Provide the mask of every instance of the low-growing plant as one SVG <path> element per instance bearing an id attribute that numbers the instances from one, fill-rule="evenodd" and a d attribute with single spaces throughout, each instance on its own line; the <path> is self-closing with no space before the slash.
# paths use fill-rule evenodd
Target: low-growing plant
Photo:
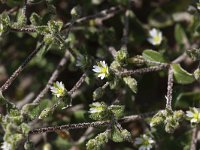
<path id="1" fill-rule="evenodd" d="M 92 150 L 111 149 L 122 150 L 137 149 L 141 150 L 160 149 L 164 150 L 173 149 L 187 149 L 194 150 L 199 148 L 199 138 L 200 110 L 199 106 L 200 98 L 200 51 L 199 47 L 200 29 L 200 2 L 188 0 L 167 1 L 125 0 L 58 1 L 53 0 L 0 0 L 0 81 L 1 85 L 0 90 L 0 122 L 1 126 L 0 133 L 1 148 L 5 150 L 30 149 L 41 149 L 45 150 L 58 149 L 83 149 Z"/>

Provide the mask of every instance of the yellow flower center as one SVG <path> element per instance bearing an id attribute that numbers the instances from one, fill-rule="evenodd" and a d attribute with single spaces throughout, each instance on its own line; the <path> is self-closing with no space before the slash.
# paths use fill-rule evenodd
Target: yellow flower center
<path id="1" fill-rule="evenodd" d="M 101 70 L 101 73 L 104 73 L 106 77 L 108 74 L 107 69 L 108 71 L 107 67 L 103 67 Z"/>
<path id="2" fill-rule="evenodd" d="M 155 36 L 154 38 L 154 42 L 158 43 L 159 41 L 160 43 L 160 37 L 159 36 Z"/>

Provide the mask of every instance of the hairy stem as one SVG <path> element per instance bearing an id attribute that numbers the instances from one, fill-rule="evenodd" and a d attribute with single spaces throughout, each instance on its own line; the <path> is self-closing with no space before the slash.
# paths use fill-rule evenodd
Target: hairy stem
<path id="1" fill-rule="evenodd" d="M 69 58 L 69 54 L 67 50 L 64 56 L 60 61 L 58 65 L 52 74 L 49 80 L 44 88 L 35 99 L 33 102 L 34 103 L 39 103 L 40 101 L 48 91 L 50 87 L 53 83 L 54 82 L 55 82 L 58 77 L 58 76 L 67 62 L 68 58 Z"/>
<path id="2" fill-rule="evenodd" d="M 70 95 L 72 95 L 84 82 L 87 75 L 87 72 L 85 72 L 80 78 L 76 84 L 74 86 L 68 93 Z"/>
<path id="3" fill-rule="evenodd" d="M 103 121 L 89 122 L 85 123 L 71 124 L 64 125 L 51 127 L 46 127 L 42 128 L 34 129 L 29 132 L 30 136 L 32 134 L 39 134 L 47 132 L 54 132 L 58 130 L 62 130 L 77 129 L 93 127 L 97 127 L 108 126 L 110 125 L 110 121 L 109 120 L 107 121 Z M 124 123 L 137 120 L 142 118 L 151 116 L 157 112 L 152 112 L 150 113 L 143 114 L 139 115 L 136 115 L 126 116 L 122 118 L 119 121 L 118 119 L 119 123 Z"/>
<path id="4" fill-rule="evenodd" d="M 166 108 L 170 110 L 172 110 L 172 106 L 171 105 L 172 101 L 172 97 L 173 85 L 173 70 L 171 66 L 170 67 L 168 73 L 168 80 L 167 91 L 166 104 Z"/>
<path id="5" fill-rule="evenodd" d="M 0 89 L 0 93 L 1 92 L 3 93 L 13 82 L 17 77 L 23 70 L 26 66 L 32 59 L 39 51 L 42 47 L 44 44 L 42 43 L 43 44 L 39 44 L 41 45 L 37 47 L 25 60 L 18 68 L 10 77 L 3 85 Z"/>
<path id="6" fill-rule="evenodd" d="M 150 67 L 144 68 L 133 70 L 124 71 L 119 73 L 120 76 L 127 76 L 139 74 L 144 74 L 145 73 L 158 71 L 163 70 L 168 68 L 170 66 L 167 64 L 162 64 L 162 65 Z"/>

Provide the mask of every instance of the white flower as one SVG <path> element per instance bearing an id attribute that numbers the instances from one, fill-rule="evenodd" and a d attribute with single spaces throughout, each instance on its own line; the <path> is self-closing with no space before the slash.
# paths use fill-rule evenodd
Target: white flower
<path id="1" fill-rule="evenodd" d="M 200 10 L 200 3 L 197 3 L 197 9 Z"/>
<path id="2" fill-rule="evenodd" d="M 12 150 L 12 145 L 8 143 L 5 141 L 4 141 L 1 147 L 2 149 L 3 150 Z"/>
<path id="3" fill-rule="evenodd" d="M 149 150 L 154 146 L 152 146 L 154 142 L 154 140 L 150 137 L 145 134 L 141 135 L 140 137 L 136 138 L 134 144 L 139 147 L 137 148 L 140 150 Z"/>
<path id="4" fill-rule="evenodd" d="M 194 107 L 189 110 L 191 111 L 186 111 L 186 115 L 192 124 L 193 123 L 199 123 L 200 121 L 200 111 L 196 108 Z"/>
<path id="5" fill-rule="evenodd" d="M 149 36 L 148 41 L 153 45 L 160 45 L 162 41 L 162 32 L 161 32 L 158 30 L 154 28 L 153 29 L 149 31 L 150 38 Z"/>
<path id="6" fill-rule="evenodd" d="M 98 77 L 102 78 L 100 79 L 105 79 L 103 78 L 108 77 L 109 73 L 107 63 L 106 65 L 105 61 L 99 61 L 101 62 L 97 63 L 98 64 L 93 66 L 93 71 L 97 73 L 98 75 Z"/>
<path id="7" fill-rule="evenodd" d="M 96 102 L 94 103 L 92 103 L 92 107 L 90 108 L 89 113 L 99 113 L 103 111 L 104 109 L 101 104 L 102 103 Z"/>
<path id="8" fill-rule="evenodd" d="M 50 87 L 50 89 L 53 94 L 58 97 L 61 97 L 65 95 L 65 88 L 63 83 L 62 82 L 58 82 L 58 80 L 54 85 Z"/>
<path id="9" fill-rule="evenodd" d="M 3 25 L 4 24 L 0 23 L 0 37 L 2 35 L 3 31 Z"/>

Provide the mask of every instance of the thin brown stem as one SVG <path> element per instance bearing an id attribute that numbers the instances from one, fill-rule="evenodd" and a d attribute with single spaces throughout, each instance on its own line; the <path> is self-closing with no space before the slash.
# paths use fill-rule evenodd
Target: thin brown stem
<path id="1" fill-rule="evenodd" d="M 36 31 L 35 27 L 31 27 L 30 25 L 30 27 L 16 28 L 10 28 L 10 31 L 13 32 L 22 32 L 27 33 L 36 32 Z"/>
<path id="2" fill-rule="evenodd" d="M 170 110 L 172 110 L 172 106 L 171 105 L 172 101 L 172 97 L 173 85 L 173 70 L 171 66 L 170 67 L 168 73 L 168 80 L 167 91 L 166 104 L 166 108 Z"/>
<path id="3" fill-rule="evenodd" d="M 72 23 L 73 22 L 70 22 L 64 25 L 61 31 L 63 31 L 68 28 L 73 24 L 74 25 L 82 23 L 89 20 L 99 18 L 103 18 L 108 15 L 112 14 L 112 16 L 116 15 L 117 14 L 123 10 L 124 9 L 120 6 L 115 6 L 117 7 L 111 7 L 111 8 L 100 11 L 100 12 L 93 15 L 86 16 L 76 20 L 76 21 Z M 36 31 L 35 27 L 31 27 L 32 26 L 28 27 L 18 29 L 16 28 L 11 28 L 10 31 L 15 32 L 23 32 L 27 33 L 32 32 L 36 32 Z M 108 20 L 110 18 L 109 16 Z"/>
<path id="4" fill-rule="evenodd" d="M 162 64 L 162 65 L 150 67 L 144 68 L 133 70 L 124 71 L 119 73 L 120 76 L 127 76 L 139 74 L 144 74 L 145 73 L 158 71 L 163 70 L 168 68 L 170 66 L 167 64 Z"/>
<path id="5" fill-rule="evenodd" d="M 80 78 L 76 84 L 74 86 L 68 93 L 70 95 L 72 95 L 84 82 L 87 75 L 87 72 L 85 72 Z"/>
<path id="6" fill-rule="evenodd" d="M 174 63 L 179 63 L 186 59 L 187 58 L 187 54 L 185 53 L 184 53 L 178 57 L 173 61 L 171 62 Z"/>
<path id="7" fill-rule="evenodd" d="M 35 99 L 33 102 L 34 103 L 39 103 L 40 101 L 48 91 L 50 87 L 53 83 L 54 82 L 55 82 L 58 77 L 58 76 L 67 62 L 67 61 L 69 57 L 69 53 L 67 50 L 64 56 L 60 61 L 56 68 L 52 74 L 49 80 L 44 88 Z"/>
<path id="8" fill-rule="evenodd" d="M 92 19 L 98 18 L 102 18 L 108 15 L 109 14 L 116 14 L 122 11 L 124 9 L 120 6 L 115 6 L 117 7 L 111 7 L 111 8 L 100 11 L 100 12 L 93 15 L 91 15 L 84 17 L 81 18 L 76 20 L 74 23 L 74 24 L 78 24 Z M 62 29 L 63 30 L 64 30 L 70 26 L 71 24 L 72 23 L 67 23 L 67 25 L 66 23 Z"/>
<path id="9" fill-rule="evenodd" d="M 18 68 L 10 77 L 3 85 L 0 89 L 0 93 L 1 92 L 3 93 L 13 82 L 17 77 L 23 70 L 33 57 L 37 54 L 44 44 L 43 43 L 41 44 L 28 56 L 25 60 Z"/>
<path id="10" fill-rule="evenodd" d="M 197 127 L 193 129 L 192 133 L 192 137 L 190 150 L 196 150 L 197 138 L 198 128 Z"/>
<path id="11" fill-rule="evenodd" d="M 30 135 L 33 134 L 39 134 L 49 132 L 54 132 L 60 130 L 78 129 L 84 128 L 95 127 L 99 127 L 108 126 L 110 125 L 110 121 L 97 121 L 95 122 L 80 123 L 76 124 L 70 124 L 58 126 L 51 127 L 47 127 L 36 129 L 31 130 L 29 133 Z M 126 116 L 119 120 L 118 119 L 119 123 L 124 123 L 137 120 L 146 117 L 152 116 L 152 115 L 156 113 L 154 112 L 150 112 L 152 113 L 149 113 L 137 115 Z"/>
<path id="12" fill-rule="evenodd" d="M 27 9 L 28 11 L 27 6 L 27 0 L 24 0 L 23 13 L 26 19 L 26 25 L 28 21 Z"/>
<path id="13" fill-rule="evenodd" d="M 123 33 L 122 42 L 122 48 L 125 48 L 127 50 L 128 39 L 129 25 L 129 11 L 128 8 L 125 12 L 124 23 Z"/>
<path id="14" fill-rule="evenodd" d="M 114 58 L 115 57 L 117 52 L 115 48 L 111 46 L 107 48 L 108 52 L 110 52 L 110 53 L 113 57 Z"/>

